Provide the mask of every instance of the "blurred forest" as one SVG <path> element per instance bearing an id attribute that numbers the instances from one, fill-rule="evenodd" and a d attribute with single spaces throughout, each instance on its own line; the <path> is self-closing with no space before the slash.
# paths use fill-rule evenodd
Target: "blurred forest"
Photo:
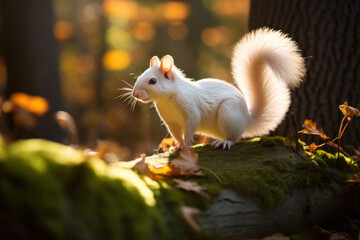
<path id="1" fill-rule="evenodd" d="M 114 140 L 122 146 L 125 159 L 142 152 L 152 153 L 157 148 L 162 139 L 169 136 L 150 104 L 137 105 L 134 111 L 130 111 L 130 106 L 117 97 L 122 93 L 119 88 L 126 87 L 124 81 L 132 85 L 136 81 L 136 76 L 147 68 L 151 57 L 155 55 L 161 57 L 169 53 L 174 57 L 176 65 L 192 78 L 212 77 L 232 81 L 230 71 L 230 62 L 232 47 L 247 30 L 247 20 L 250 0 L 154 1 L 119 0 L 78 0 L 28 1 L 27 6 L 17 1 L 3 0 L 1 6 L 3 47 L 0 53 L 0 91 L 9 97 L 5 89 L 13 83 L 12 91 L 26 92 L 26 89 L 19 86 L 26 82 L 26 75 L 30 69 L 17 68 L 11 76 L 7 65 L 9 60 L 3 55 L 12 56 L 14 62 L 37 60 L 23 57 L 7 47 L 10 41 L 15 50 L 24 45 L 13 41 L 8 33 L 12 31 L 18 33 L 27 34 L 9 24 L 18 18 L 24 26 L 35 23 L 19 17 L 36 15 L 41 26 L 49 18 L 53 21 L 49 28 L 42 26 L 28 27 L 30 34 L 18 37 L 33 40 L 37 33 L 56 41 L 53 46 L 45 42 L 36 47 L 47 48 L 57 59 L 58 71 L 47 66 L 47 62 L 42 62 L 40 71 L 51 71 L 52 77 L 44 77 L 46 84 L 39 82 L 46 94 L 32 90 L 29 94 L 40 95 L 47 99 L 55 95 L 58 81 L 61 95 L 56 107 L 50 104 L 50 108 L 67 111 L 75 120 L 78 130 L 80 144 L 94 147 L 100 139 Z M 15 73 L 23 74 L 20 84 L 15 80 Z M 30 52 L 30 56 L 43 54 L 41 52 Z M 41 129 L 43 125 L 40 120 L 36 128 Z M 17 12 L 15 7 L 20 5 L 22 10 Z M 65 142 L 65 136 L 57 141 Z"/>

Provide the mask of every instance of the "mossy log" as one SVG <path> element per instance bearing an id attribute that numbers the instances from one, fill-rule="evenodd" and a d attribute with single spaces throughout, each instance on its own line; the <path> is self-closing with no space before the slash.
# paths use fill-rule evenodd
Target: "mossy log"
<path id="1" fill-rule="evenodd" d="M 206 146 L 197 148 L 200 157 L 199 165 L 213 169 L 223 181 L 221 191 L 211 206 L 200 215 L 202 226 L 207 229 L 215 229 L 225 238 L 243 237 L 248 238 L 261 238 L 279 232 L 285 234 L 292 234 L 297 231 L 308 228 L 316 224 L 326 224 L 330 221 L 335 222 L 338 217 L 355 211 L 356 207 L 353 190 L 350 185 L 344 182 L 356 172 L 356 167 L 351 160 L 340 153 L 339 157 L 320 150 L 310 153 L 303 150 L 295 151 L 292 147 L 290 141 L 284 138 L 276 137 L 265 137 L 261 138 L 242 142 L 234 146 L 231 152 L 219 152 L 213 151 Z"/>
<path id="2" fill-rule="evenodd" d="M 28 140 L 16 142 L 7 147 L 0 148 L 0 239 L 215 239 L 239 236 L 246 238 L 264 237 L 276 232 L 291 233 L 309 225 L 323 222 L 328 217 L 345 212 L 345 208 L 354 206 L 350 187 L 343 183 L 355 172 L 355 167 L 351 161 L 340 154 L 338 158 L 319 150 L 316 154 L 293 150 L 289 141 L 283 138 L 276 137 L 248 140 L 234 145 L 231 151 L 212 150 L 208 145 L 194 147 L 199 155 L 199 164 L 206 177 L 188 178 L 187 180 L 196 182 L 207 189 L 207 195 L 200 195 L 194 192 L 188 192 L 175 188 L 171 177 L 156 181 L 128 169 L 107 165 L 101 159 L 85 156 L 82 152 L 63 145 L 43 140 Z M 202 212 L 198 218 L 203 230 L 198 232 L 189 228 L 181 216 L 180 207 L 184 205 L 199 208 Z M 174 155 L 163 154 L 171 159 Z M 146 160 L 153 161 L 154 157 Z"/>

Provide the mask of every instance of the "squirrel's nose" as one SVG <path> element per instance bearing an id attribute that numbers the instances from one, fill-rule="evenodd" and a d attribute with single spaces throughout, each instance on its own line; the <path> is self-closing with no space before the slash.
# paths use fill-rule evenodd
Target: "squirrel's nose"
<path id="1" fill-rule="evenodd" d="M 138 98 L 138 94 L 139 95 L 137 92 L 133 91 L 132 95 L 136 98 Z"/>

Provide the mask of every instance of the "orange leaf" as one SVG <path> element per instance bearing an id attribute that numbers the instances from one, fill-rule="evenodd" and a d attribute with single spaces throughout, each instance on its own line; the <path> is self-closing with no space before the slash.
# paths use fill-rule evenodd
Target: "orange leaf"
<path id="1" fill-rule="evenodd" d="M 344 104 L 340 105 L 339 104 L 339 108 L 343 114 L 349 118 L 350 118 L 350 121 L 354 116 L 359 117 L 360 115 L 360 110 L 356 108 L 349 106 L 347 101 L 345 101 Z"/>
<path id="2" fill-rule="evenodd" d="M 171 147 L 175 147 L 175 140 L 172 138 L 167 138 L 163 139 L 159 145 L 159 147 L 161 147 L 163 151 L 164 152 L 168 152 Z"/>
<path id="3" fill-rule="evenodd" d="M 312 144 L 309 146 L 309 151 L 311 152 L 317 149 L 319 146 L 314 143 L 310 143 Z"/>
<path id="4" fill-rule="evenodd" d="M 358 176 L 358 178 L 347 180 L 346 182 L 352 183 L 356 183 L 360 184 L 360 179 Z"/>
<path id="5" fill-rule="evenodd" d="M 304 122 L 304 124 L 302 125 L 303 129 L 298 133 L 308 134 L 321 136 L 320 137 L 323 139 L 329 139 L 329 138 L 325 133 L 323 129 L 317 129 L 316 124 L 316 123 L 311 120 L 306 119 Z"/>
<path id="6" fill-rule="evenodd" d="M 193 150 L 189 148 L 186 147 L 179 151 L 179 157 L 173 160 L 169 163 L 169 165 L 172 169 L 172 175 L 191 176 L 204 176 L 202 172 L 200 170 L 198 164 L 198 154 Z"/>
<path id="7" fill-rule="evenodd" d="M 132 170 L 134 170 L 141 174 L 148 176 L 151 176 L 152 174 L 148 166 L 145 162 L 146 156 L 145 154 L 142 154 L 140 158 L 134 159 L 136 160 L 130 161 L 134 163 L 134 167 L 133 165 Z"/>
<path id="8" fill-rule="evenodd" d="M 166 175 L 171 175 L 172 169 L 168 166 L 170 165 L 162 165 L 158 166 L 147 163 L 147 166 L 151 172 L 155 174 Z"/>

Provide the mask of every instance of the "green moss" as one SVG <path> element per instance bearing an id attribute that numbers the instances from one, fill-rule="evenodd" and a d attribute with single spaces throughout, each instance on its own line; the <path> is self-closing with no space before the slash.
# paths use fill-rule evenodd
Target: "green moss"
<path id="1" fill-rule="evenodd" d="M 85 158 L 81 152 L 57 143 L 37 139 L 17 142 L 9 146 L 0 157 L 0 220 L 2 224 L 0 228 L 0 235 L 7 239 L 24 239 L 30 237 L 36 239 L 181 239 L 185 237 L 196 239 L 208 236 L 208 232 L 196 233 L 189 229 L 180 217 L 179 207 L 183 201 L 183 193 L 163 182 L 155 182 L 146 177 L 140 176 L 131 170 L 112 167 L 107 166 L 102 160 L 94 158 Z"/>
<path id="2" fill-rule="evenodd" d="M 175 151 L 173 152 L 167 153 L 167 154 L 169 161 L 170 161 L 177 158 L 178 156 L 179 158 L 179 151 Z"/>
<path id="3" fill-rule="evenodd" d="M 242 196 L 250 198 L 264 208 L 271 208 L 276 206 L 285 200 L 284 197 L 286 193 L 290 193 L 297 189 L 306 188 L 321 188 L 334 181 L 342 184 L 350 175 L 356 172 L 350 160 L 341 154 L 339 158 L 329 153 L 322 151 L 310 152 L 308 158 L 301 148 L 299 153 L 292 151 L 288 139 L 280 137 L 264 137 L 243 141 L 234 145 L 230 151 L 212 150 L 208 144 L 194 147 L 199 154 L 199 165 L 212 170 L 221 178 L 222 182 L 221 184 L 214 180 L 210 173 L 206 175 L 212 179 L 206 186 L 215 194 L 223 187 L 232 189 L 236 191 Z"/>
<path id="4" fill-rule="evenodd" d="M 287 138 L 282 137 L 278 136 L 273 136 L 275 137 L 261 137 L 259 141 L 262 146 L 270 147 L 279 146 L 277 145 L 282 145 L 286 147 L 288 147 L 290 144 L 290 140 Z"/>

